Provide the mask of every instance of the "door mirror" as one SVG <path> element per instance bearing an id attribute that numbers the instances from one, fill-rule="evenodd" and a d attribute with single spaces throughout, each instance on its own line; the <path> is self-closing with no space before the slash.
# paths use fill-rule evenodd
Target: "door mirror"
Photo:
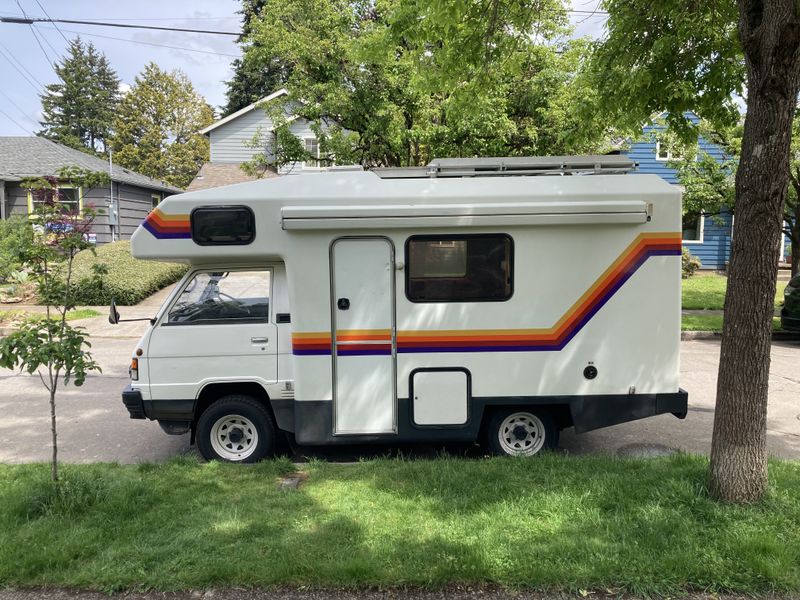
<path id="1" fill-rule="evenodd" d="M 119 323 L 120 319 L 120 315 L 116 308 L 115 302 L 113 298 L 112 298 L 110 303 L 110 307 L 108 320 L 110 324 L 115 325 Z"/>

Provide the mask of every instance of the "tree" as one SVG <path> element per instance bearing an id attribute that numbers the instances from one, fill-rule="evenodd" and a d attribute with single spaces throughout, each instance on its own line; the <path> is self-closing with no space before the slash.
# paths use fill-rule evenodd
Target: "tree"
<path id="1" fill-rule="evenodd" d="M 213 110 L 195 89 L 185 74 L 178 70 L 169 73 L 162 70 L 154 63 L 149 63 L 141 74 L 136 77 L 134 85 L 120 103 L 114 123 L 115 133 L 112 144 L 115 162 L 122 166 L 182 188 L 186 188 L 209 155 L 209 141 L 199 131 L 214 121 Z"/>
<path id="2" fill-rule="evenodd" d="M 323 158 L 369 166 L 421 165 L 436 156 L 461 156 L 600 151 L 608 148 L 608 128 L 600 120 L 583 118 L 576 111 L 579 99 L 594 94 L 576 76 L 590 49 L 584 41 L 566 41 L 566 10 L 562 0 L 482 0 L 472 3 L 384 0 L 374 3 L 353 3 L 342 0 L 272 0 L 252 23 L 243 60 L 266 70 L 274 59 L 293 66 L 286 85 L 290 93 L 283 106 L 293 114 L 308 119 L 317 133 Z"/>
<path id="3" fill-rule="evenodd" d="M 788 180 L 789 150 L 800 75 L 800 6 L 793 0 L 746 0 L 698 3 L 670 0 L 654 3 L 605 0 L 602 7 L 609 12 L 607 37 L 597 48 L 593 70 L 605 116 L 632 129 L 656 111 L 667 110 L 669 123 L 687 139 L 697 132 L 682 115 L 690 109 L 714 125 L 734 125 L 738 117 L 733 95 L 747 90 L 747 110 L 735 183 L 736 233 L 733 239 L 722 338 L 709 482 L 710 494 L 724 501 L 748 503 L 762 499 L 767 485 L 766 439 L 766 415 L 772 320 L 780 231 Z"/>
<path id="4" fill-rule="evenodd" d="M 292 67 L 275 55 L 269 56 L 269 48 L 258 48 L 259 62 L 248 59 L 256 53 L 249 51 L 250 44 L 257 45 L 257 41 L 247 41 L 252 31 L 252 21 L 257 18 L 266 5 L 266 0 L 242 0 L 242 10 L 238 13 L 243 15 L 242 32 L 237 41 L 243 48 L 243 58 L 238 58 L 233 61 L 232 66 L 234 73 L 232 78 L 226 83 L 227 89 L 226 95 L 227 101 L 222 116 L 226 116 L 282 88 L 288 80 Z"/>
<path id="5" fill-rule="evenodd" d="M 77 37 L 68 46 L 68 56 L 53 66 L 60 81 L 46 86 L 46 91 L 41 97 L 43 113 L 42 130 L 39 135 L 71 147 L 95 153 L 106 153 L 113 119 L 118 101 L 119 79 L 104 54 L 96 50 L 92 43 L 85 45 Z"/>
<path id="6" fill-rule="evenodd" d="M 49 394 L 52 449 L 51 479 L 58 482 L 58 462 L 56 398 L 60 382 L 79 386 L 83 384 L 88 372 L 101 370 L 88 349 L 90 345 L 84 330 L 71 327 L 66 320 L 68 311 L 75 307 L 76 283 L 73 279 L 73 263 L 75 255 L 82 250 L 94 247 L 86 239 L 96 213 L 88 205 L 82 212 L 63 203 L 59 193 L 59 179 L 49 177 L 36 180 L 28 180 L 22 183 L 32 195 L 34 207 L 33 218 L 28 221 L 29 235 L 33 242 L 24 249 L 23 264 L 33 276 L 37 284 L 39 299 L 46 307 L 45 319 L 30 317 L 22 322 L 17 330 L 0 339 L 0 367 L 24 370 L 31 374 L 36 373 Z M 69 169 L 60 174 L 61 179 L 76 187 L 97 187 L 108 183 L 108 174 Z M 96 284 L 103 272 L 101 267 L 95 271 Z"/>

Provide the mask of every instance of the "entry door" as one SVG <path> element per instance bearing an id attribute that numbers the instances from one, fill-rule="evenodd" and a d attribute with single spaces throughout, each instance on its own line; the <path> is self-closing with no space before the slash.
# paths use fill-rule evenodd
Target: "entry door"
<path id="1" fill-rule="evenodd" d="M 394 251 L 391 242 L 383 238 L 344 238 L 335 241 L 331 250 L 332 296 L 334 355 L 334 434 L 396 433 L 394 278 Z"/>

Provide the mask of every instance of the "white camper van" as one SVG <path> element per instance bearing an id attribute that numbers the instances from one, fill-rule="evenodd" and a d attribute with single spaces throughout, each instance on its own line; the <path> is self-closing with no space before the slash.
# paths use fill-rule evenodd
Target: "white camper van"
<path id="1" fill-rule="evenodd" d="M 157 420 L 167 433 L 191 432 L 204 458 L 250 463 L 271 454 L 279 431 L 290 433 L 298 445 L 481 441 L 496 454 L 532 455 L 557 445 L 560 430 L 571 426 L 580 432 L 665 413 L 686 417 L 687 393 L 679 388 L 681 201 L 679 191 L 656 176 L 626 174 L 636 166 L 624 156 L 436 160 L 424 168 L 360 170 L 343 169 L 275 178 L 171 196 L 153 210 L 131 239 L 136 258 L 187 263 L 191 268 L 159 311 L 135 349 L 124 402 L 132 418 Z"/>

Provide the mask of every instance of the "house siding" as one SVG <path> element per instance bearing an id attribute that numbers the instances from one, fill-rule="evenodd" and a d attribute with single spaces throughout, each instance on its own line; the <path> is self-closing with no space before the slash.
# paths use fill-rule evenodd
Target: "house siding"
<path id="1" fill-rule="evenodd" d="M 120 184 L 115 182 L 113 186 L 114 196 L 118 201 L 119 210 L 118 223 L 113 229 L 114 233 L 113 239 L 129 239 L 133 233 L 152 209 L 152 195 L 158 195 L 161 199 L 170 194 L 127 184 Z M 98 245 L 112 242 L 112 228 L 110 224 L 110 192 L 108 187 L 83 189 L 83 200 L 84 206 L 91 203 L 97 211 L 97 215 L 92 226 L 92 231 L 96 236 Z M 18 184 L 10 185 L 6 183 L 6 200 L 7 216 L 28 214 L 27 192 Z"/>
<path id="2" fill-rule="evenodd" d="M 216 128 L 209 132 L 210 142 L 210 161 L 220 163 L 239 163 L 246 162 L 252 159 L 255 149 L 248 146 L 253 138 L 260 132 L 265 135 L 272 129 L 273 123 L 263 110 L 255 109 Z"/>
<path id="3" fill-rule="evenodd" d="M 703 224 L 704 232 L 702 242 L 684 242 L 684 247 L 700 260 L 702 269 L 724 269 L 729 261 L 733 219 L 728 210 L 716 216 L 705 215 Z M 662 125 L 651 125 L 643 129 L 643 140 L 632 144 L 630 149 L 626 154 L 638 163 L 638 170 L 632 174 L 655 174 L 671 184 L 680 185 L 676 170 L 668 166 L 669 161 L 657 159 L 655 135 L 666 128 Z M 725 154 L 719 146 L 701 137 L 698 141 L 699 152 L 704 152 L 719 162 L 725 159 Z"/>

